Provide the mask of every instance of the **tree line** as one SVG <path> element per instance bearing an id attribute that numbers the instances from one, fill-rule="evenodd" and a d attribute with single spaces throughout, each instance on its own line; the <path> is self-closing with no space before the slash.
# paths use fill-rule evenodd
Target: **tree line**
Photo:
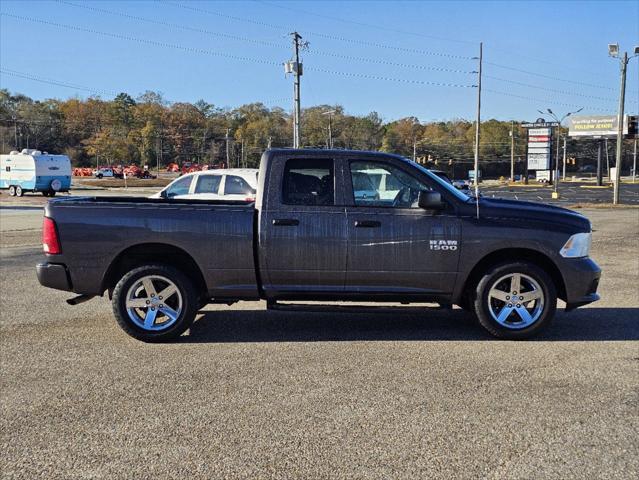
<path id="1" fill-rule="evenodd" d="M 221 108 L 202 100 L 192 103 L 179 102 L 169 103 L 157 92 L 148 91 L 135 98 L 123 92 L 110 101 L 99 97 L 37 100 L 2 89 L 0 93 L 0 138 L 2 153 L 29 148 L 69 155 L 74 166 L 132 164 L 164 167 L 172 162 L 180 164 L 186 162 L 251 167 L 257 167 L 262 152 L 269 147 L 290 147 L 292 143 L 292 115 L 280 107 L 269 108 L 261 103 L 253 103 L 234 108 Z M 306 147 L 328 148 L 330 131 L 334 148 L 385 151 L 415 158 L 431 167 L 445 170 L 454 177 L 463 178 L 472 167 L 474 152 L 475 127 L 473 122 L 461 119 L 423 123 L 413 116 L 386 122 L 375 111 L 362 116 L 348 114 L 341 105 L 317 105 L 302 110 L 302 144 Z M 481 123 L 480 155 L 484 176 L 509 175 L 511 155 L 511 131 L 515 132 L 514 152 L 517 173 L 523 173 L 525 168 L 526 131 L 516 122 L 491 119 Z M 582 160 L 568 170 L 594 160 L 592 142 L 571 142 L 569 155 Z"/>

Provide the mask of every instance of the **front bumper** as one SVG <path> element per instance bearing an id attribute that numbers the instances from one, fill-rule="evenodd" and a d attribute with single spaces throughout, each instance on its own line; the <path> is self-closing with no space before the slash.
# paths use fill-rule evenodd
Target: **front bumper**
<path id="1" fill-rule="evenodd" d="M 601 274 L 601 269 L 591 258 L 585 257 L 586 258 L 569 259 L 565 259 L 561 266 L 562 273 L 566 290 L 566 311 L 570 311 L 581 306 L 597 301 L 600 297 L 597 291 Z"/>
<path id="2" fill-rule="evenodd" d="M 72 291 L 72 286 L 67 268 L 62 264 L 55 264 L 46 262 L 48 263 L 41 263 L 36 266 L 36 271 L 39 283 L 44 286 L 55 289 L 67 291 Z"/>

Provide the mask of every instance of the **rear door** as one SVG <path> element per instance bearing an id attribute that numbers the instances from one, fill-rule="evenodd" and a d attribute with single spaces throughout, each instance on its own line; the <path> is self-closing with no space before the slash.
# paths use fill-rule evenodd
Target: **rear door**
<path id="1" fill-rule="evenodd" d="M 427 295 L 452 292 L 456 275 L 459 253 L 460 228 L 459 221 L 451 205 L 447 211 L 429 212 L 418 207 L 417 198 L 420 190 L 431 190 L 435 187 L 406 168 L 404 162 L 357 160 L 350 160 L 345 168 L 346 190 L 350 196 L 346 210 L 348 239 L 346 291 L 353 293 Z M 368 177 L 375 190 L 373 194 L 361 195 L 364 175 Z"/>
<path id="2" fill-rule="evenodd" d="M 346 265 L 346 218 L 341 185 L 341 168 L 339 160 L 325 157 L 313 158 L 278 158 L 273 161 L 268 181 L 267 198 L 260 214 L 260 256 L 267 268 L 262 272 L 264 286 L 267 296 L 308 296 L 309 292 L 323 294 L 343 291 Z"/>

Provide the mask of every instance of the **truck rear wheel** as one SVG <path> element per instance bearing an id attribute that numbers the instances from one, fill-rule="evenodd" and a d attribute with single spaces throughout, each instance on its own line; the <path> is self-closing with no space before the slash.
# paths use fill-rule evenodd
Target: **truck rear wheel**
<path id="1" fill-rule="evenodd" d="M 22 197 L 24 193 L 24 192 L 21 186 L 16 186 L 15 189 L 15 195 L 19 197 Z"/>
<path id="2" fill-rule="evenodd" d="M 551 278 L 545 271 L 533 264 L 526 262 L 501 263 L 488 270 L 478 283 L 474 303 L 474 309 L 480 324 L 490 333 L 498 338 L 509 339 L 526 339 L 538 334 L 550 324 L 555 314 L 557 298 L 556 288 Z"/>
<path id="3" fill-rule="evenodd" d="M 16 187 L 14 186 L 10 186 L 8 190 L 9 196 L 15 196 L 16 192 Z"/>
<path id="4" fill-rule="evenodd" d="M 172 267 L 164 265 L 146 265 L 131 270 L 122 277 L 115 287 L 112 298 L 113 311 L 119 325 L 126 333 L 135 338 L 147 342 L 161 342 L 175 339 L 190 327 L 197 313 L 198 301 L 193 284 L 183 273 Z"/>

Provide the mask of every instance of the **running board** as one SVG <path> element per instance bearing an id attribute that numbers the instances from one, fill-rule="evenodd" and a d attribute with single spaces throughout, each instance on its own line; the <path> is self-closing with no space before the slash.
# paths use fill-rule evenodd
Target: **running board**
<path id="1" fill-rule="evenodd" d="M 381 304 L 373 305 L 345 305 L 291 303 L 283 303 L 275 301 L 267 301 L 267 310 L 284 311 L 328 312 L 349 313 L 414 313 L 426 310 L 451 310 L 453 305 L 433 302 L 432 306 L 390 306 Z"/>

